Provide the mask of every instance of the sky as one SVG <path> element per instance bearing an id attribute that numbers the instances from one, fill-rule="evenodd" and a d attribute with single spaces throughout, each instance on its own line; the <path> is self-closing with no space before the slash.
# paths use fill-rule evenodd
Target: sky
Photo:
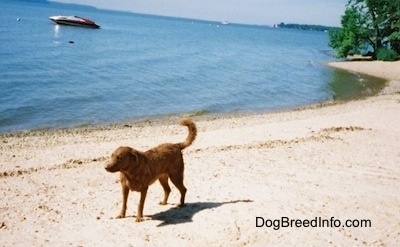
<path id="1" fill-rule="evenodd" d="M 72 3 L 92 6 L 103 9 L 119 10 L 128 11 L 136 13 L 149 14 L 205 20 L 218 21 L 227 21 L 233 23 L 256 25 L 270 25 L 282 23 L 310 24 L 330 26 L 340 26 L 340 21 L 341 17 L 344 13 L 345 7 L 348 0 L 50 0 L 65 3 Z"/>

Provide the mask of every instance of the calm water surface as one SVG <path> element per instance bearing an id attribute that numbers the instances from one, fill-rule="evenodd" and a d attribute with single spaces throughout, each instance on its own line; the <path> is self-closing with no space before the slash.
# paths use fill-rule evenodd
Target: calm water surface
<path id="1" fill-rule="evenodd" d="M 201 112 L 218 113 L 261 111 L 291 107 L 338 99 L 348 99 L 373 93 L 382 87 L 382 81 L 328 68 L 323 64 L 333 60 L 326 33 L 239 25 L 224 25 L 214 22 L 156 17 L 121 12 L 107 11 L 75 5 L 2 1 L 0 7 L 0 133 L 41 128 L 52 128 L 74 126 L 86 124 L 105 124 L 164 115 Z M 100 30 L 56 25 L 47 18 L 58 14 L 83 16 L 94 20 L 101 26 Z"/>

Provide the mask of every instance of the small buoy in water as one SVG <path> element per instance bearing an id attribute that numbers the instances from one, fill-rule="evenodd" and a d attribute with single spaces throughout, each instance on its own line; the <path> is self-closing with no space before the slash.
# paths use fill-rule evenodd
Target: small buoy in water
<path id="1" fill-rule="evenodd" d="M 17 21 L 20 21 L 20 18 L 17 18 Z"/>
<path id="2" fill-rule="evenodd" d="M 75 42 L 73 41 L 69 41 L 70 44 L 73 44 Z"/>

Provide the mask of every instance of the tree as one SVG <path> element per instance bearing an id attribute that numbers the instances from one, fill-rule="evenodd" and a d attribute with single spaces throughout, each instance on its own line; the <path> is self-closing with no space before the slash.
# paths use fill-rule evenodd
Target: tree
<path id="1" fill-rule="evenodd" d="M 346 6 L 345 12 L 341 19 L 342 28 L 338 29 L 329 29 L 329 46 L 335 49 L 338 57 L 344 57 L 350 54 L 371 52 L 375 56 L 380 49 L 391 49 L 400 54 L 400 0 L 350 0 Z"/>
<path id="2" fill-rule="evenodd" d="M 336 50 L 338 57 L 344 57 L 350 54 L 360 53 L 365 48 L 366 41 L 369 37 L 367 28 L 365 28 L 365 20 L 357 8 L 353 6 L 348 6 L 341 20 L 342 29 L 330 29 L 328 33 L 330 41 L 328 45 Z"/>
<path id="3" fill-rule="evenodd" d="M 390 22 L 391 28 L 393 31 L 388 36 L 388 41 L 390 42 L 391 48 L 397 52 L 399 55 L 400 53 L 400 6 L 400 0 L 396 0 L 397 8 L 398 9 L 394 8 L 392 17 Z"/>

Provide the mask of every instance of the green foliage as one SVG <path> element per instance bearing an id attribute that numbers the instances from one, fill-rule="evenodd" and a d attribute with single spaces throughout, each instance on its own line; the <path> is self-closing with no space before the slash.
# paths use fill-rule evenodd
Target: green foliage
<path id="1" fill-rule="evenodd" d="M 384 48 L 380 48 L 377 53 L 377 60 L 388 61 L 396 61 L 398 57 L 398 53 L 395 50 L 391 49 Z"/>
<path id="2" fill-rule="evenodd" d="M 393 32 L 390 36 L 389 34 L 388 40 L 390 43 L 391 48 L 395 50 L 396 51 L 398 52 L 396 53 L 400 53 L 400 31 L 396 31 L 398 32 Z"/>
<path id="3" fill-rule="evenodd" d="M 358 53 L 365 47 L 365 38 L 368 37 L 368 29 L 364 28 L 363 25 L 364 20 L 357 8 L 353 7 L 347 7 L 345 13 L 343 16 L 341 21 L 342 27 L 341 29 L 332 29 L 328 31 L 329 39 L 329 46 L 335 49 L 338 57 L 345 57 L 348 55 Z"/>
<path id="4" fill-rule="evenodd" d="M 400 0 L 349 0 L 341 20 L 342 29 L 338 30 L 329 30 L 329 46 L 334 48 L 338 57 L 345 57 L 350 54 L 361 53 L 371 51 L 376 55 L 378 50 L 382 48 L 391 49 L 400 54 Z"/>
<path id="5" fill-rule="evenodd" d="M 330 40 L 328 45 L 336 50 L 336 56 L 340 58 L 345 57 L 349 54 L 353 54 L 357 52 L 353 44 L 354 44 L 354 36 L 352 35 L 346 35 L 345 31 L 344 30 L 330 29 L 328 32 L 329 38 Z"/>

